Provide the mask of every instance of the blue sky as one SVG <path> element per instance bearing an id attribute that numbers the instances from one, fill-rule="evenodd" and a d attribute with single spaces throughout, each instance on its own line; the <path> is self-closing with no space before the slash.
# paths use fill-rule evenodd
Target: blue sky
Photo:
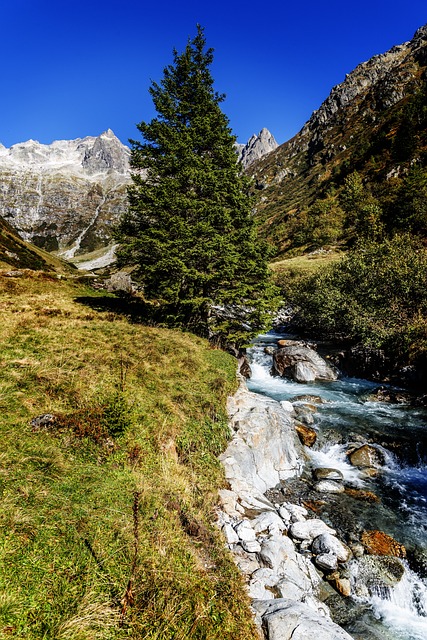
<path id="1" fill-rule="evenodd" d="M 197 22 L 204 26 L 208 45 L 215 49 L 215 58 L 212 70 L 217 90 L 228 95 L 222 106 L 239 141 L 244 142 L 264 126 L 270 129 L 280 144 L 293 136 L 338 83 L 359 63 L 411 38 L 418 27 L 427 23 L 427 0 L 360 0 L 348 4 L 345 0 L 293 2 L 286 0 L 217 0 L 207 3 L 202 0 L 74 0 L 0 0 L 0 57 L 2 94 L 0 101 L 0 142 L 7 146 L 32 138 L 43 143 L 98 134 L 110 127 L 123 142 L 139 136 L 135 123 L 153 118 L 154 112 L 148 90 L 151 80 L 160 81 L 165 66 L 171 62 L 173 46 L 182 51 L 189 37 L 194 37 Z"/>

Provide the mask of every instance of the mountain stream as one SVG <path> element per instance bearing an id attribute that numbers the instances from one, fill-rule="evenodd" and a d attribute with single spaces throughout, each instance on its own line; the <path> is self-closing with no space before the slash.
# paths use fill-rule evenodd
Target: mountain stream
<path id="1" fill-rule="evenodd" d="M 281 492 L 294 492 L 293 497 L 320 506 L 320 517 L 337 530 L 342 539 L 349 543 L 357 539 L 364 530 L 382 530 L 407 548 L 407 558 L 403 560 L 405 571 L 400 581 L 393 586 L 376 588 L 374 583 L 368 594 L 354 595 L 345 599 L 339 598 L 341 604 L 335 619 L 357 640 L 427 640 L 427 408 L 376 401 L 371 394 L 380 386 L 365 380 L 340 377 L 337 381 L 331 382 L 301 384 L 284 378 L 271 376 L 272 356 L 265 353 L 265 346 L 277 346 L 277 340 L 287 336 L 271 333 L 259 336 L 247 353 L 253 373 L 247 387 L 252 391 L 269 396 L 280 401 L 287 400 L 298 405 L 302 396 L 318 396 L 313 426 L 317 433 L 317 440 L 312 448 L 304 447 L 306 455 L 305 468 L 300 479 L 285 482 Z M 316 494 L 313 490 L 312 472 L 314 468 L 326 468 L 339 469 L 343 475 L 345 487 L 351 491 L 339 495 Z M 352 446 L 362 446 L 366 443 L 371 444 L 380 454 L 381 463 L 376 476 L 368 477 L 357 467 L 350 464 L 347 453 Z M 351 494 L 352 489 L 366 492 L 377 497 L 374 501 L 355 499 Z M 357 580 L 356 569 L 352 570 L 350 561 L 350 574 L 352 585 Z"/>

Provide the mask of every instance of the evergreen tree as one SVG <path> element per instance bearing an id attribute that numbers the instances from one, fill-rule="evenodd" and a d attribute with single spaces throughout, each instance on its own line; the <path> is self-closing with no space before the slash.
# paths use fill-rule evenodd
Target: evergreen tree
<path id="1" fill-rule="evenodd" d="M 146 298 L 161 304 L 164 312 L 174 316 L 178 321 L 205 336 L 214 334 L 220 339 L 228 339 L 240 344 L 247 339 L 240 320 L 225 313 L 221 321 L 213 307 L 226 307 L 236 312 L 245 311 L 246 330 L 253 334 L 262 327 L 273 293 L 269 278 L 266 249 L 258 241 L 252 215 L 252 202 L 248 192 L 249 183 L 237 162 L 234 146 L 235 140 L 220 106 L 225 97 L 214 90 L 210 67 L 213 60 L 213 49 L 207 49 L 203 30 L 199 25 L 196 37 L 189 41 L 183 53 L 173 52 L 173 64 L 166 67 L 160 84 L 153 83 L 149 90 L 158 116 L 148 122 L 137 125 L 144 142 L 132 141 L 131 163 L 133 183 L 129 190 L 129 207 L 117 229 L 119 265 L 134 264 Z"/>

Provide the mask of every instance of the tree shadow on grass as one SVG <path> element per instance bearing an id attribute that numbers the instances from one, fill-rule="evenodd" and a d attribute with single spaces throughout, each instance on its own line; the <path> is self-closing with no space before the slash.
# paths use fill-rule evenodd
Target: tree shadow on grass
<path id="1" fill-rule="evenodd" d="M 161 309 L 140 299 L 129 296 L 113 296 L 109 295 L 101 296 L 79 296 L 73 299 L 77 303 L 83 305 L 97 312 L 108 312 L 123 317 L 127 318 L 129 322 L 152 326 L 162 324 L 169 325 L 162 316 Z"/>

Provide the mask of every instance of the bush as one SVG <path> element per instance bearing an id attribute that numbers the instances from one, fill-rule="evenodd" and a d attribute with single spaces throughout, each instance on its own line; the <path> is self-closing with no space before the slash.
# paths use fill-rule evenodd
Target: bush
<path id="1" fill-rule="evenodd" d="M 288 300 L 296 310 L 296 322 L 303 329 L 324 337 L 345 338 L 355 342 L 359 341 L 368 346 L 385 349 L 398 359 L 407 360 L 416 354 L 422 346 L 417 347 L 415 343 L 419 336 L 425 334 L 427 305 L 427 255 L 423 247 L 408 235 L 401 235 L 381 243 L 369 242 L 360 243 L 338 262 L 319 273 L 289 285 L 286 292 Z"/>

